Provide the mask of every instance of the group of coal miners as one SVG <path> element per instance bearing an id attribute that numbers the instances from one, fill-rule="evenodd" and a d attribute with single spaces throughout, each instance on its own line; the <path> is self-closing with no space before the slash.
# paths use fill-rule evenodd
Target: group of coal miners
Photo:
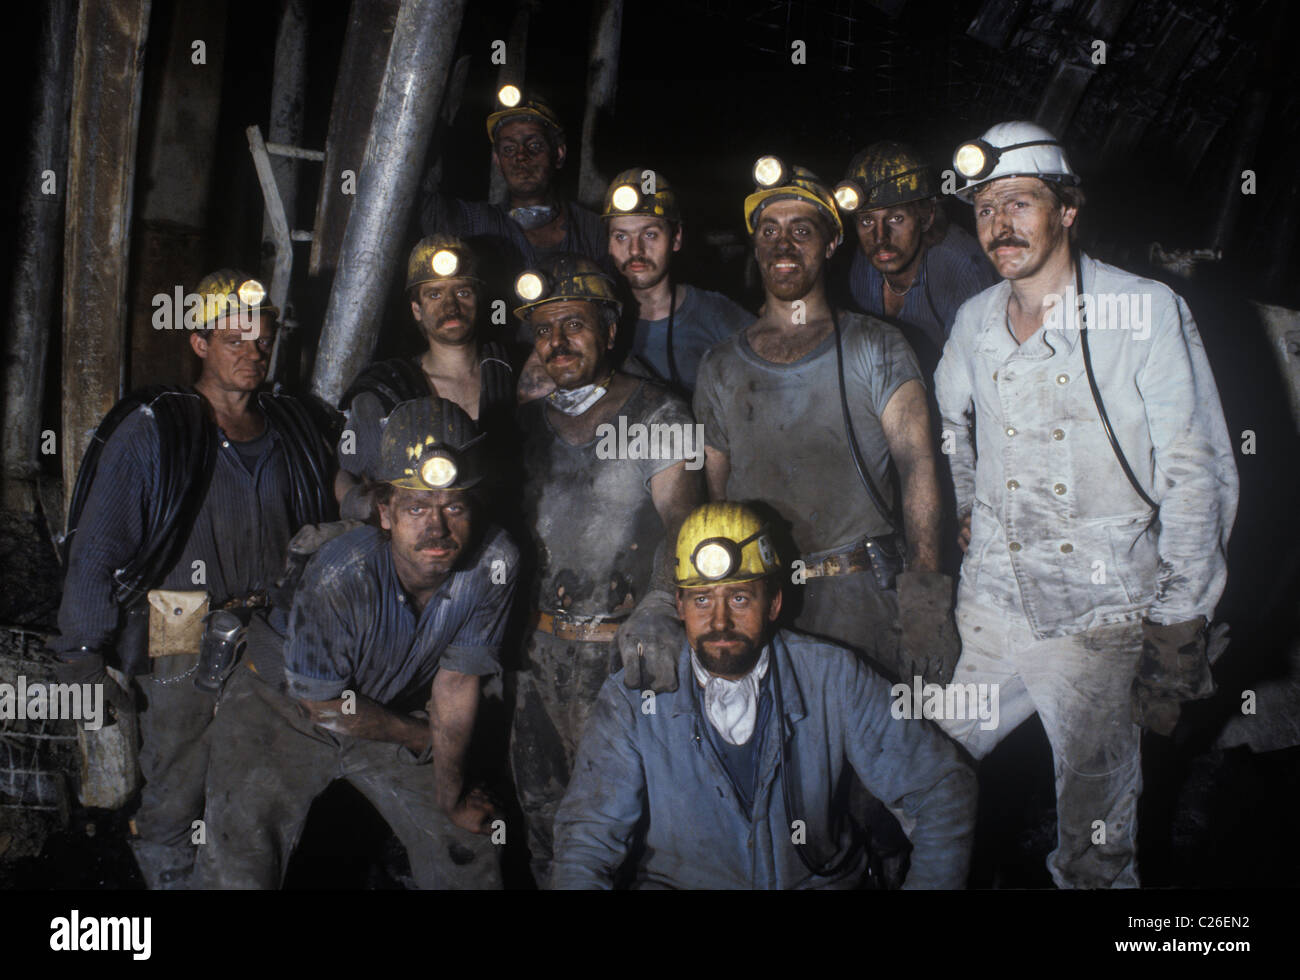
<path id="1" fill-rule="evenodd" d="M 427 185 L 405 279 L 410 312 L 426 343 L 417 354 L 371 364 L 330 411 L 265 387 L 278 314 L 256 277 L 226 268 L 200 281 L 201 323 L 186 338 L 202 367 L 194 384 L 136 391 L 104 420 L 82 466 L 70 516 L 57 652 L 61 681 L 103 684 L 116 713 L 138 717 L 140 793 L 129 842 L 149 888 L 280 888 L 315 798 L 340 778 L 365 795 L 405 848 L 415 883 L 424 888 L 501 888 L 503 843 L 526 840 L 532 877 L 540 888 L 963 888 L 975 834 L 978 761 L 1033 713 L 1040 717 L 1053 752 L 1059 833 L 1048 867 L 1059 887 L 1135 887 L 1141 731 L 1171 732 L 1183 703 L 1212 693 L 1206 633 L 1225 583 L 1225 549 L 1237 502 L 1237 472 L 1209 362 L 1188 305 L 1167 287 L 1090 258 L 1075 242 L 1084 194 L 1059 140 L 1031 122 L 1004 122 L 954 150 L 955 197 L 973 207 L 975 237 L 950 221 L 934 170 L 905 144 L 879 141 L 856 155 L 836 187 L 774 155 L 759 158 L 742 212 L 764 293 L 757 313 L 683 280 L 673 263 L 685 235 L 682 202 L 663 173 L 633 166 L 613 179 L 599 216 L 556 193 L 567 141 L 554 111 L 508 87 L 486 124 L 509 203 L 466 202 Z M 511 729 L 504 754 L 523 823 L 476 777 L 475 746 L 488 723 Z M 845 290 L 858 309 L 837 308 L 826 279 L 848 224 L 858 239 Z M 489 326 L 489 303 L 510 290 L 518 330 Z"/>

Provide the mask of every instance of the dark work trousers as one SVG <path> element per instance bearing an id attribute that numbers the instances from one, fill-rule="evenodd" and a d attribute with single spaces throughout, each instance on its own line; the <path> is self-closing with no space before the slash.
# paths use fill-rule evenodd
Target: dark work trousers
<path id="1" fill-rule="evenodd" d="M 873 668 L 893 681 L 899 681 L 905 672 L 900 666 L 897 592 L 880 590 L 871 571 L 835 576 L 811 578 L 803 586 L 803 604 L 795 623 L 796 629 L 831 640 L 852 650 Z M 858 778 L 851 780 L 849 807 L 855 820 L 869 832 L 876 856 L 899 854 L 907 847 L 907 838 L 897 817 L 866 789 Z M 902 869 L 895 862 L 887 864 L 885 873 L 890 885 L 899 885 L 895 877 Z"/>
<path id="2" fill-rule="evenodd" d="M 416 883 L 423 889 L 488 889 L 501 887 L 499 850 L 488 835 L 471 833 L 453 825 L 436 805 L 433 773 L 429 752 L 419 759 L 403 745 L 333 733 L 317 727 L 299 712 L 298 704 L 262 681 L 246 662 L 235 671 L 222 694 L 213 731 L 205 823 L 207 840 L 196 860 L 196 888 L 279 888 L 315 798 L 337 779 L 347 780 L 369 800 L 405 847 Z"/>
<path id="3" fill-rule="evenodd" d="M 517 794 L 526 821 L 533 876 L 539 888 L 548 888 L 553 851 L 552 833 L 555 816 L 567 788 L 577 749 L 601 687 L 616 665 L 617 651 L 615 643 L 565 640 L 536 629 L 527 640 L 525 663 L 517 677 L 516 702 L 511 739 L 511 759 Z"/>
<path id="4" fill-rule="evenodd" d="M 142 695 L 139 719 L 141 736 L 140 767 L 144 780 L 140 806 L 134 817 L 137 833 L 144 842 L 175 851 L 176 861 L 170 871 L 192 863 L 194 823 L 203 816 L 205 782 L 208 763 L 208 734 L 213 718 L 216 696 L 197 691 L 193 683 L 197 655 L 175 655 L 152 659 L 152 673 L 135 677 Z"/>

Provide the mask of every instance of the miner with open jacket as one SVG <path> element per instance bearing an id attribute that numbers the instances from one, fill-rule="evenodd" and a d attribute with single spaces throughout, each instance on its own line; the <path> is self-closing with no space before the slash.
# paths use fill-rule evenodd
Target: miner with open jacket
<path id="1" fill-rule="evenodd" d="M 202 817 L 208 731 L 221 678 L 199 657 L 206 627 L 219 620 L 227 629 L 266 604 L 296 528 L 331 518 L 329 449 L 302 404 L 287 396 L 263 392 L 278 313 L 259 280 L 232 268 L 203 277 L 188 315 L 189 343 L 202 365 L 193 387 L 157 387 L 134 393 L 115 407 L 100 425 L 83 462 L 69 512 L 64 590 L 58 620 L 61 635 L 52 643 L 63 683 L 102 683 L 118 717 L 130 721 L 135 702 L 141 736 L 139 767 L 145 782 L 133 824 L 132 849 L 149 888 L 184 888 L 193 864 L 195 822 Z"/>

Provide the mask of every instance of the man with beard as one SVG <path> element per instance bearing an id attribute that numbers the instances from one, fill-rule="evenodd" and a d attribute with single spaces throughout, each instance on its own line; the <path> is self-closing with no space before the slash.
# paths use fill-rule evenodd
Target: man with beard
<path id="1" fill-rule="evenodd" d="M 400 402 L 429 395 L 449 399 L 465 411 L 489 437 L 489 456 L 504 456 L 509 445 L 515 405 L 515 378 L 503 345 L 495 342 L 482 342 L 478 327 L 483 288 L 475 255 L 462 241 L 442 234 L 424 238 L 410 251 L 406 286 L 412 317 L 424 336 L 428 348 L 418 355 L 379 362 L 364 370 L 344 395 L 339 405 L 348 415 L 338 448 L 340 467 L 334 485 L 342 517 L 364 520 L 373 517 L 373 480 L 379 461 L 381 421 Z"/>
<path id="2" fill-rule="evenodd" d="M 810 172 L 764 156 L 754 169 L 759 188 L 745 200 L 745 212 L 767 298 L 759 321 L 708 352 L 701 365 L 694 407 L 705 432 L 707 478 L 712 499 L 760 499 L 788 523 L 791 542 L 800 555 L 792 582 L 804 585 L 795 627 L 862 652 L 894 679 L 947 680 L 958 651 L 950 624 L 951 581 L 938 571 L 940 506 L 925 389 L 913 353 L 897 330 L 876 319 L 834 310 L 826 296 L 824 270 L 843 234 L 832 194 Z M 897 470 L 902 500 L 902 522 L 892 515 L 890 464 Z"/>
<path id="3" fill-rule="evenodd" d="M 406 848 L 415 882 L 422 888 L 500 887 L 499 861 L 490 834 L 496 813 L 487 797 L 466 784 L 464 762 L 478 708 L 481 678 L 499 671 L 499 651 L 518 573 L 518 551 L 502 530 L 488 523 L 473 490 L 481 477 L 480 436 L 473 422 L 452 402 L 427 397 L 398 404 L 383 431 L 377 475 L 384 485 L 378 500 L 381 527 L 358 527 L 324 544 L 307 567 L 288 620 L 255 621 L 249 640 L 250 658 L 238 667 L 220 702 L 214 732 L 205 832 L 198 868 L 201 885 L 211 888 L 274 888 L 280 885 L 312 803 L 335 779 L 346 779 L 371 802 Z"/>
<path id="4" fill-rule="evenodd" d="M 1009 122 L 958 148 L 953 163 L 967 182 L 957 195 L 974 205 L 979 241 L 1004 280 L 963 304 L 934 379 L 946 431 L 965 547 L 956 617 L 964 649 L 956 671 L 959 681 L 996 684 L 1001 692 L 1000 725 L 986 729 L 951 720 L 942 723 L 978 760 L 1030 716 L 1038 713 L 1052 748 L 1056 776 L 1058 843 L 1047 862 L 1058 887 L 1137 887 L 1136 824 L 1141 780 L 1140 725 L 1169 734 L 1181 702 L 1213 693 L 1204 633 L 1226 581 L 1225 548 L 1237 504 L 1237 474 L 1217 392 L 1198 329 L 1184 300 L 1165 286 L 1097 261 L 1072 246 L 1083 199 L 1078 180 L 1053 134 L 1030 122 Z"/>
<path id="5" fill-rule="evenodd" d="M 637 317 L 629 350 L 654 376 L 677 391 L 693 392 L 700 358 L 711 347 L 754 321 L 754 317 L 722 294 L 675 282 L 670 268 L 672 255 L 682 248 L 683 232 L 677 195 L 661 173 L 641 168 L 631 168 L 618 175 L 606 190 L 603 217 L 607 225 L 609 256 L 630 288 L 637 305 Z"/>
<path id="6" fill-rule="evenodd" d="M 521 276 L 516 289 L 523 303 L 515 312 L 534 334 L 536 354 L 557 390 L 519 410 L 523 438 L 524 510 L 537 556 L 531 630 L 518 680 L 511 750 L 516 787 L 527 822 L 534 877 L 540 886 L 549 879 L 552 822 L 570 776 L 577 745 L 599 689 L 616 665 L 619 650 L 635 651 L 638 643 L 647 645 L 671 610 L 669 557 L 664 542 L 671 542 L 682 519 L 703 499 L 701 441 L 685 402 L 661 386 L 614 370 L 608 362 L 620 309 L 609 278 L 583 256 L 561 256 Z"/>
<path id="7" fill-rule="evenodd" d="M 868 147 L 855 157 L 844 180 L 834 190 L 840 208 L 852 216 L 860 248 L 855 251 L 849 273 L 849 287 L 854 302 L 862 312 L 897 323 L 913 347 L 928 376 L 932 374 L 960 304 L 997 280 L 974 238 L 961 227 L 949 224 L 930 170 L 909 145 L 884 140 Z"/>
<path id="8" fill-rule="evenodd" d="M 908 816 L 913 852 L 907 888 L 961 888 L 966 878 L 975 812 L 975 779 L 952 745 L 927 722 L 895 717 L 888 683 L 843 648 L 774 626 L 783 602 L 780 569 L 768 529 L 754 511 L 736 503 L 711 503 L 696 509 L 682 526 L 676 549 L 676 607 L 686 630 L 677 668 L 687 683 L 648 702 L 616 675 L 605 681 L 580 749 L 574 776 L 556 820 L 556 857 L 552 885 L 557 888 L 610 888 L 629 853 L 637 853 L 634 887 L 719 889 L 852 888 L 863 878 L 866 859 L 838 818 L 838 797 L 850 770 L 874 793 Z M 644 825 L 644 847 L 636 846 L 638 825 Z"/>
<path id="9" fill-rule="evenodd" d="M 130 844 L 148 889 L 187 888 L 195 856 L 193 823 L 203 815 L 210 729 L 219 681 L 199 667 L 205 622 L 216 616 L 243 621 L 267 604 L 291 538 L 299 526 L 330 518 L 328 445 L 293 398 L 258 391 L 267 375 L 277 313 L 260 281 L 236 269 L 222 269 L 199 280 L 188 342 L 202 366 L 193 388 L 157 387 L 133 393 L 104 418 L 82 462 L 68 517 L 67 572 L 59 615 L 60 637 L 51 643 L 61 683 L 102 683 L 124 729 L 131 731 L 139 698 L 140 770 L 145 782 L 133 820 Z"/>

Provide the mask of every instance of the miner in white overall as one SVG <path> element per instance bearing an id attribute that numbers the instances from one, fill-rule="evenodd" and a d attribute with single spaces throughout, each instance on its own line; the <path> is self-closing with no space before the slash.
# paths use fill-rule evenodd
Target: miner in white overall
<path id="1" fill-rule="evenodd" d="M 1029 122 L 1002 123 L 957 150 L 953 164 L 966 183 L 957 196 L 974 205 L 979 243 L 1003 280 L 962 305 L 934 377 L 965 549 L 956 617 L 963 647 L 953 681 L 998 684 L 1001 722 L 986 731 L 976 718 L 941 722 L 978 760 L 1032 714 L 1038 713 L 1053 749 L 1059 830 L 1048 868 L 1058 887 L 1137 887 L 1136 820 L 1141 783 L 1140 738 L 1143 726 L 1168 734 L 1182 702 L 1213 692 L 1204 633 L 1226 583 L 1225 550 L 1237 503 L 1237 477 L 1218 394 L 1202 342 L 1186 302 L 1166 286 L 1094 260 L 1073 247 L 1083 198 L 1078 179 L 1053 134 Z"/>

